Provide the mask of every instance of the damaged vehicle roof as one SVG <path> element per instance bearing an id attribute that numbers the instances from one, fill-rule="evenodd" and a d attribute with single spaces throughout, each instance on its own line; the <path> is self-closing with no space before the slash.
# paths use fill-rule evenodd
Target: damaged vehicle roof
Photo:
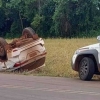
<path id="1" fill-rule="evenodd" d="M 28 70 L 29 71 L 37 68 L 41 66 L 45 63 L 46 54 L 46 50 L 44 46 L 44 42 L 43 39 L 38 37 L 38 36 L 32 28 L 28 27 L 24 29 L 23 28 L 22 36 L 20 38 L 16 39 L 14 39 L 11 43 L 7 43 L 5 39 L 1 38 L 0 39 L 0 71 L 5 70 L 10 70 L 10 71 L 18 69 Z"/>

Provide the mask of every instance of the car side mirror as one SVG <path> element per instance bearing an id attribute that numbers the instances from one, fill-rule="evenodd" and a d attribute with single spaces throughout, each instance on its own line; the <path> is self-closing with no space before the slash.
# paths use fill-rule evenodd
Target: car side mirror
<path id="1" fill-rule="evenodd" d="M 97 40 L 100 41 L 100 36 L 97 36 Z"/>

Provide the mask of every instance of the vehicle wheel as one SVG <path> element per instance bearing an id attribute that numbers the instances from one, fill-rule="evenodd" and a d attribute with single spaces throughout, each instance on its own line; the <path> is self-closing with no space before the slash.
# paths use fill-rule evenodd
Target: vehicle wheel
<path id="1" fill-rule="evenodd" d="M 2 38 L 0 38 L 0 59 L 4 60 L 6 56 L 6 52 L 5 47 L 8 43 Z"/>
<path id="2" fill-rule="evenodd" d="M 30 38 L 37 39 L 38 37 L 38 36 L 32 28 L 28 27 L 24 29 L 23 28 L 22 36 L 24 36 L 26 38 Z"/>
<path id="3" fill-rule="evenodd" d="M 79 76 L 81 80 L 86 80 L 87 81 L 91 80 L 91 79 L 93 76 L 95 69 L 94 67 L 94 63 L 92 59 L 88 57 L 84 57 L 81 61 L 79 65 Z"/>

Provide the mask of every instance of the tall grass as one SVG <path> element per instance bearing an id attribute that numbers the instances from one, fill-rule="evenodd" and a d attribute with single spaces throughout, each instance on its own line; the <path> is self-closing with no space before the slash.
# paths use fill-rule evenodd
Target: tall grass
<path id="1" fill-rule="evenodd" d="M 38 75 L 42 75 L 53 76 L 68 77 L 75 77 L 77 76 L 77 72 L 73 71 L 71 67 L 71 58 L 75 50 L 81 47 L 95 43 L 97 43 L 97 42 L 96 38 L 92 38 L 86 39 L 82 38 L 80 39 L 76 38 L 78 39 L 44 39 L 45 43 L 45 45 L 47 53 L 46 59 L 45 66 L 40 69 L 40 70 L 33 71 L 27 74 Z"/>
<path id="2" fill-rule="evenodd" d="M 57 76 L 64 77 L 73 77 L 77 76 L 77 72 L 73 71 L 71 67 L 71 56 L 72 58 L 74 51 L 75 53 L 75 50 L 83 46 L 89 45 L 94 43 L 98 43 L 97 42 L 96 38 L 86 39 L 82 38 L 84 39 L 81 38 L 81 39 L 76 38 L 78 39 L 45 39 L 44 42 L 45 40 L 45 45 L 47 52 L 46 60 L 45 64 L 46 66 L 42 68 L 40 72 L 39 71 L 39 75 Z M 37 72 L 38 74 L 38 71 Z M 34 75 L 34 72 L 33 73 Z"/>

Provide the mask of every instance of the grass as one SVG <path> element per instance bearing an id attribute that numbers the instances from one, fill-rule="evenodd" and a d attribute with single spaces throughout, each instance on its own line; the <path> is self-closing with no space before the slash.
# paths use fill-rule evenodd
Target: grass
<path id="1" fill-rule="evenodd" d="M 77 76 L 77 72 L 73 71 L 71 67 L 71 58 L 76 49 L 80 48 L 80 47 L 95 43 L 97 43 L 97 42 L 96 38 L 92 38 L 90 39 L 47 39 L 43 41 L 45 41 L 45 45 L 47 52 L 46 60 L 45 65 L 47 66 L 43 67 L 40 71 L 31 72 L 31 74 L 42 75 L 52 76 L 63 77 L 75 77 Z"/>
<path id="2" fill-rule="evenodd" d="M 45 65 L 46 66 L 41 68 L 41 69 L 34 71 L 33 71 L 27 74 L 36 75 L 52 76 L 63 77 L 77 77 L 77 72 L 73 71 L 71 67 L 71 58 L 76 49 L 77 49 L 84 46 L 95 43 L 97 43 L 97 42 L 96 38 L 84 39 L 85 38 L 78 39 L 79 38 L 75 39 L 44 39 L 45 43 L 45 45 L 47 53 Z M 25 76 L 27 72 L 24 72 Z"/>

